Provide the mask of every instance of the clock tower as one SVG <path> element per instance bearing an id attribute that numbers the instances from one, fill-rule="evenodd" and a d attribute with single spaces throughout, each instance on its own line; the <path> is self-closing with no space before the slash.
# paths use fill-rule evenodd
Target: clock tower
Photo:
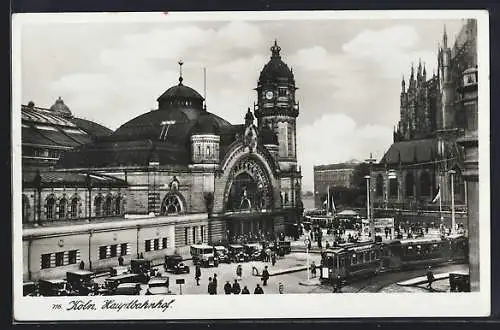
<path id="1" fill-rule="evenodd" d="M 279 150 L 277 159 L 280 166 L 280 170 L 285 172 L 290 171 L 297 171 L 296 129 L 296 119 L 299 113 L 299 105 L 295 98 L 295 92 L 297 89 L 292 70 L 282 61 L 280 53 L 281 49 L 276 40 L 271 48 L 271 58 L 261 71 L 256 90 L 257 92 L 257 103 L 255 106 L 254 112 L 257 119 L 259 129 L 265 126 L 270 127 L 278 137 Z"/>

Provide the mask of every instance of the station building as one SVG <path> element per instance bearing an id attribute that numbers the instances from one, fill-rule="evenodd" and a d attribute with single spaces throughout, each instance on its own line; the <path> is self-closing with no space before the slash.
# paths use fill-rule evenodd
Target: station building
<path id="1" fill-rule="evenodd" d="M 113 133 L 67 149 L 55 165 L 49 168 L 40 167 L 23 176 L 23 255 L 25 280 L 64 277 L 66 271 L 77 268 L 82 260 L 88 270 L 99 271 L 117 265 L 120 255 L 127 262 L 141 254 L 146 258 L 161 263 L 165 254 L 175 253 L 188 254 L 190 244 L 201 243 L 229 242 L 239 237 L 276 236 L 289 231 L 302 215 L 301 186 L 301 170 L 297 163 L 296 136 L 296 120 L 299 114 L 299 106 L 295 97 L 296 87 L 293 72 L 282 60 L 279 47 L 276 41 L 271 48 L 271 57 L 260 73 L 256 87 L 257 99 L 252 108 L 242 112 L 242 124 L 234 125 L 207 110 L 204 99 L 198 92 L 186 85 L 181 74 L 177 84 L 169 88 L 157 98 L 158 109 L 146 112 L 122 125 Z"/>

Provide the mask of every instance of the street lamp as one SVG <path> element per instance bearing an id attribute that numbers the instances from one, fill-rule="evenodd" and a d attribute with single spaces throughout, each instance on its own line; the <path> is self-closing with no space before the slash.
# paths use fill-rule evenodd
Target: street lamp
<path id="1" fill-rule="evenodd" d="M 370 212 L 370 176 L 368 175 L 364 177 L 366 179 L 367 195 L 367 219 L 369 223 L 369 234 L 373 233 L 372 232 L 372 224 Z"/>
<path id="2" fill-rule="evenodd" d="M 455 211 L 454 192 L 454 176 L 456 173 L 456 171 L 454 170 L 449 170 L 448 173 L 450 174 L 451 178 L 451 198 L 452 196 L 451 203 L 451 212 L 452 222 L 451 226 L 452 226 L 451 230 L 454 231 L 455 229 Z"/>

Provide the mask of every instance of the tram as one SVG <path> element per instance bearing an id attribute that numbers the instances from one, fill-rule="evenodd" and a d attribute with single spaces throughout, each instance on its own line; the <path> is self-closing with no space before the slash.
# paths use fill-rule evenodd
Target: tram
<path id="1" fill-rule="evenodd" d="M 344 244 L 338 247 L 325 250 L 322 254 L 320 273 L 320 281 L 325 284 L 330 282 L 334 279 L 347 282 L 356 278 L 376 275 L 381 271 L 395 271 L 453 262 L 466 262 L 468 257 L 468 241 L 466 237 L 461 235 L 438 238 L 427 238 L 407 240 L 395 240 L 383 242 L 368 242 L 349 244 Z"/>

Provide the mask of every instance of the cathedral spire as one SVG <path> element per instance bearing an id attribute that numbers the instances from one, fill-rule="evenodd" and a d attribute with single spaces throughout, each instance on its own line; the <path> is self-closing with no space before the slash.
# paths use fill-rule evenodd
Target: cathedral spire
<path id="1" fill-rule="evenodd" d="M 443 34 L 443 48 L 446 49 L 447 47 L 447 38 L 446 25 L 444 25 Z"/>
<path id="2" fill-rule="evenodd" d="M 401 84 L 402 90 L 401 90 L 403 94 L 405 91 L 405 81 L 404 76 L 403 74 Z"/>

